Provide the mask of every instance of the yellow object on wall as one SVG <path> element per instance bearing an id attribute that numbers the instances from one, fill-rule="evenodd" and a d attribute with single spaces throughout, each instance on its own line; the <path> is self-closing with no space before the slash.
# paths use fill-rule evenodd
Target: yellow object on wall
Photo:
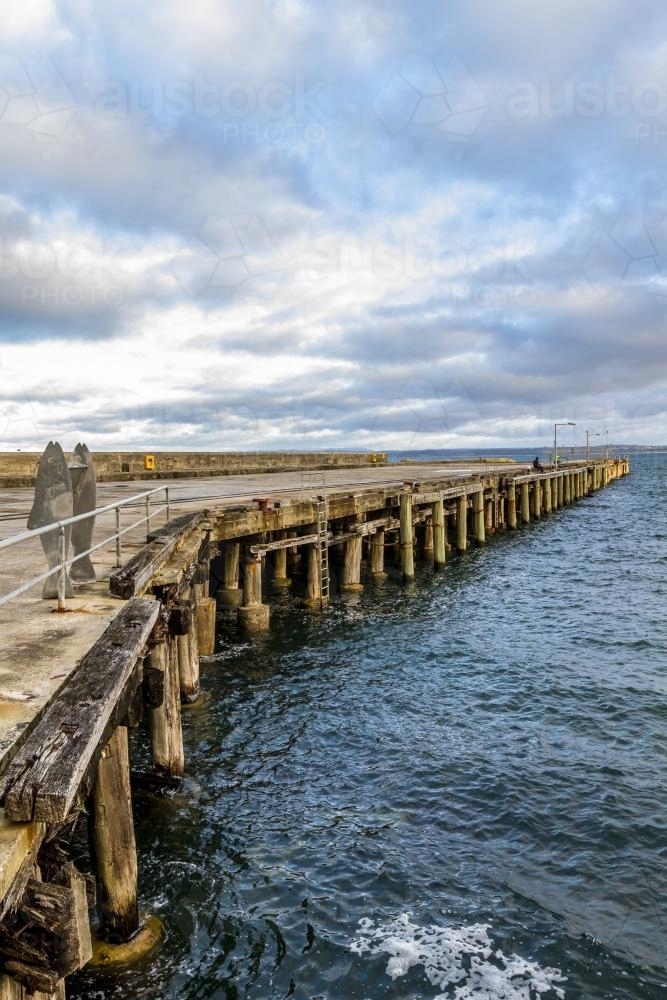
<path id="1" fill-rule="evenodd" d="M 147 471 L 154 471 L 156 468 L 156 460 L 154 455 L 144 455 L 144 469 Z"/>

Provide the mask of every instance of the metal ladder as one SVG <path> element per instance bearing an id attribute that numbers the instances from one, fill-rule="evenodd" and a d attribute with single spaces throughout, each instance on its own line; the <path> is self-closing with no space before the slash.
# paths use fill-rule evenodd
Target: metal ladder
<path id="1" fill-rule="evenodd" d="M 328 605 L 330 601 L 329 546 L 328 525 L 328 504 L 325 475 L 323 472 L 302 473 L 302 499 L 314 499 L 309 494 L 314 491 L 315 495 L 317 526 L 318 572 L 320 597 L 320 605 L 322 609 Z"/>

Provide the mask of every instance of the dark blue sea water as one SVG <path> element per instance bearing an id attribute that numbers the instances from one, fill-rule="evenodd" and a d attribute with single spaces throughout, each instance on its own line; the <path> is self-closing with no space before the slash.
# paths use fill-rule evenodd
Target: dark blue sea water
<path id="1" fill-rule="evenodd" d="M 202 668 L 209 704 L 184 716 L 188 771 L 201 784 L 201 795 L 181 800 L 136 798 L 142 906 L 164 920 L 167 941 L 159 955 L 117 978 L 78 975 L 69 994 L 78 998 L 313 998 L 349 1000 L 392 998 L 651 1000 L 667 997 L 667 455 L 634 456 L 631 476 L 538 524 L 494 537 L 487 546 L 452 560 L 441 574 L 422 566 L 409 588 L 392 579 L 319 615 L 301 610 L 294 595 L 275 599 L 269 637 L 241 642 L 229 622 L 220 621 L 220 652 Z"/>

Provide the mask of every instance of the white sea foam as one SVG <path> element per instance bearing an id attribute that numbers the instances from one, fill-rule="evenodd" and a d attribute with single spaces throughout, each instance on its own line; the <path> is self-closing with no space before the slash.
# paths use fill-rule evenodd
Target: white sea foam
<path id="1" fill-rule="evenodd" d="M 386 972 L 393 979 L 403 976 L 413 967 L 421 965 L 429 982 L 441 990 L 432 1000 L 537 1000 L 542 997 L 564 1000 L 565 994 L 558 984 L 566 982 L 560 970 L 539 965 L 514 954 L 507 956 L 495 947 L 488 933 L 489 925 L 479 924 L 457 927 L 432 925 L 421 926 L 411 921 L 409 913 L 404 913 L 388 923 L 377 926 L 368 918 L 360 920 L 358 935 L 349 947 L 357 954 L 389 954 Z"/>

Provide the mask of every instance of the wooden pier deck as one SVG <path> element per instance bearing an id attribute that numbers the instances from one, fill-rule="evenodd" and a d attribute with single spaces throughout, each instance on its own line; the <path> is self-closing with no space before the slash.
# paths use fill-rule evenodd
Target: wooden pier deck
<path id="1" fill-rule="evenodd" d="M 0 635 L 12 637 L 0 647 L 0 773 L 8 754 L 120 610 L 119 599 L 109 594 L 108 580 L 114 569 L 115 552 L 112 545 L 95 555 L 97 583 L 76 588 L 76 596 L 68 602 L 69 614 L 55 614 L 53 602 L 41 600 L 39 587 L 0 608 Z M 287 499 L 302 495 L 301 473 L 270 473 L 163 482 L 171 490 L 174 515 L 207 508 L 225 509 L 259 496 Z M 436 481 L 443 478 L 463 478 L 496 469 L 520 471 L 524 467 L 474 463 L 449 464 L 443 465 L 403 465 L 391 467 L 326 470 L 326 480 L 328 491 L 359 489 L 376 484 L 402 485 L 404 480 Z M 0 596 L 11 589 L 13 583 L 37 574 L 44 570 L 44 557 L 38 540 L 5 550 L 0 559 Z M 17 488 L 0 491 L 0 540 L 24 530 L 34 494 L 33 488 Z M 156 486 L 154 482 L 136 481 L 98 486 L 98 506 L 105 506 Z M 145 530 L 139 529 L 123 539 L 124 559 L 130 559 L 146 542 Z M 107 537 L 115 530 L 111 512 L 97 520 L 94 539 Z"/>
<path id="2" fill-rule="evenodd" d="M 198 656 L 211 646 L 216 604 L 238 608 L 239 627 L 251 633 L 269 627 L 266 567 L 272 561 L 272 586 L 289 586 L 288 558 L 301 555 L 303 600 L 310 607 L 325 606 L 329 593 L 329 552 L 337 554 L 335 570 L 340 592 L 362 589 L 361 564 L 365 552 L 368 579 L 391 571 L 409 580 L 420 557 L 442 567 L 452 552 L 485 542 L 490 535 L 548 515 L 603 487 L 630 470 L 625 458 L 567 464 L 539 473 L 526 465 L 469 462 L 326 470 L 326 503 L 321 482 L 304 483 L 300 474 L 279 473 L 160 483 L 170 487 L 171 528 L 166 528 L 164 515 L 151 525 L 150 545 L 143 527 L 123 537 L 123 568 L 118 570 L 114 544 L 95 553 L 96 583 L 78 587 L 62 614 L 36 588 L 0 607 L 0 770 L 5 813 L 0 819 L 0 914 L 15 911 L 45 835 L 66 823 L 71 812 L 102 795 L 104 756 L 120 760 L 125 752 L 113 742 L 141 717 L 141 699 L 150 720 L 156 772 L 174 778 L 183 773 L 179 704 L 198 695 Z M 24 955 L 18 966 L 5 965 L 14 978 L 0 976 L 0 997 L 20 998 L 22 989 L 45 987 L 44 996 L 62 996 L 62 980 L 71 967 L 55 963 L 43 980 Z M 38 539 L 3 550 L 0 566 L 0 595 L 44 569 L 44 559 Z M 13 489 L 0 492 L 0 540 L 23 530 L 32 501 L 31 489 Z M 98 489 L 98 507 L 141 493 L 144 483 L 105 484 Z M 114 848 L 100 833 L 97 878 L 105 899 L 115 876 L 102 856 Z M 133 915 L 110 903 L 101 913 L 102 930 L 123 925 L 130 935 Z M 86 673 L 100 670 L 100 702 L 85 721 L 77 718 L 77 701 L 96 705 Z M 93 542 L 114 532 L 114 513 L 99 516 Z M 116 797 L 128 774 L 118 773 L 104 794 Z M 79 965 L 89 953 L 88 943 L 79 941 Z M 8 953 L 0 921 L 0 959 Z M 66 906 L 73 907 L 77 892 L 70 886 Z M 136 635 L 122 657 L 123 636 Z"/>

